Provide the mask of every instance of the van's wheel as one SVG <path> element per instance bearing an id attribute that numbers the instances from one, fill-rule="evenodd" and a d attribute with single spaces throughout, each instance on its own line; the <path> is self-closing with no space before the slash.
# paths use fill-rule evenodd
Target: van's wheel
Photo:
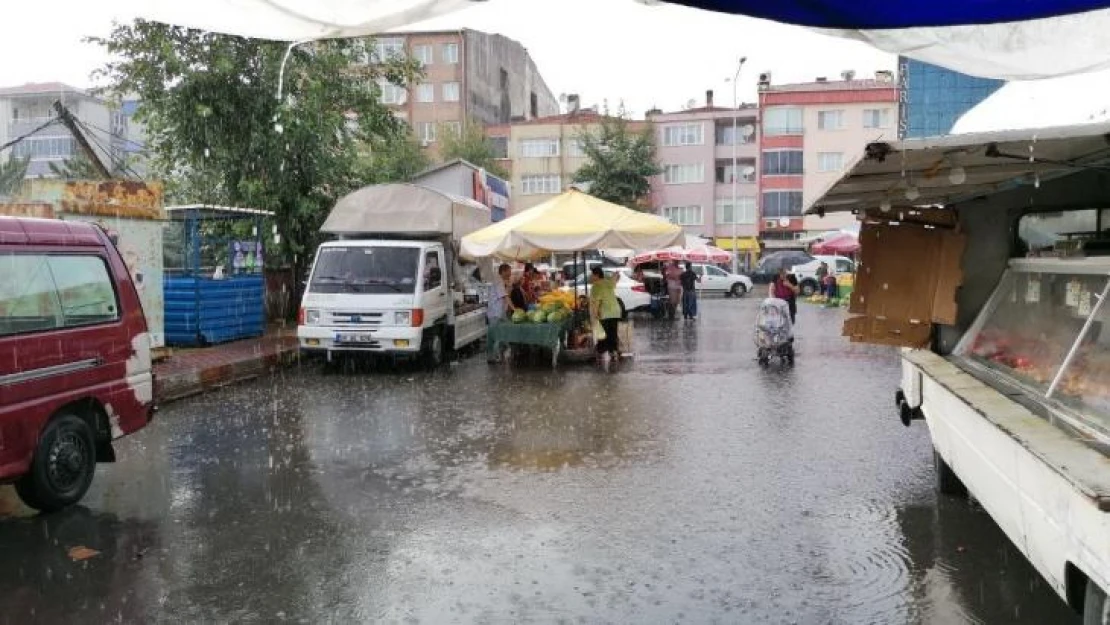
<path id="1" fill-rule="evenodd" d="M 425 366 L 430 369 L 437 368 L 443 364 L 444 358 L 444 346 L 442 334 L 444 334 L 437 328 L 430 331 L 425 337 L 425 347 L 424 356 Z"/>
<path id="2" fill-rule="evenodd" d="M 746 294 L 747 290 L 744 284 L 738 282 L 733 284 L 729 292 L 731 296 L 737 298 L 742 297 Z"/>
<path id="3" fill-rule="evenodd" d="M 802 295 L 808 297 L 813 295 L 817 290 L 817 284 L 810 280 L 806 280 L 802 282 L 800 289 Z"/>
<path id="4" fill-rule="evenodd" d="M 84 496 L 92 481 L 96 464 L 95 439 L 93 431 L 86 420 L 72 413 L 62 413 L 51 420 L 46 426 L 38 442 L 29 472 L 16 482 L 16 490 L 23 502 L 30 507 L 45 512 L 53 512 L 74 504 Z"/>
<path id="5" fill-rule="evenodd" d="M 1083 621 L 1084 625 L 1110 625 L 1110 601 L 1107 600 L 1107 594 L 1094 581 L 1088 580 L 1087 584 L 1083 615 Z"/>
<path id="6" fill-rule="evenodd" d="M 934 459 L 936 486 L 938 492 L 942 494 L 963 497 L 967 496 L 968 492 L 965 486 L 957 475 L 938 453 L 934 449 Z"/>

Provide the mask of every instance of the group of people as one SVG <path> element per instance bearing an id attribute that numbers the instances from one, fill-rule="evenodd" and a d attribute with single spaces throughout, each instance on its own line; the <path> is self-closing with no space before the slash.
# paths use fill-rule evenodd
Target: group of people
<path id="1" fill-rule="evenodd" d="M 697 284 L 701 281 L 701 277 L 693 270 L 692 262 L 686 262 L 684 271 L 678 261 L 672 261 L 664 271 L 664 278 L 666 283 L 668 298 L 668 315 L 670 319 L 675 319 L 680 305 L 685 320 L 692 320 L 697 318 Z"/>
<path id="2" fill-rule="evenodd" d="M 601 266 L 592 266 L 590 273 L 590 287 L 588 301 L 588 312 L 590 321 L 594 322 L 595 346 L 600 361 L 607 362 L 610 358 L 620 359 L 620 348 L 618 334 L 622 313 L 616 293 L 616 276 L 606 276 Z M 493 281 L 487 308 L 487 322 L 492 325 L 503 321 L 519 310 L 526 311 L 535 304 L 547 287 L 542 276 L 532 264 L 526 264 L 521 278 L 514 281 L 511 265 L 502 263 L 497 270 L 497 278 Z"/>

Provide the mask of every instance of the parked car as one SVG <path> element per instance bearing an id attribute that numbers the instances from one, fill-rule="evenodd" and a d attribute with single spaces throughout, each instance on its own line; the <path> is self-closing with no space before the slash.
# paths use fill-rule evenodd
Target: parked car
<path id="1" fill-rule="evenodd" d="M 108 236 L 97 226 L 78 222 L 0 217 L 0 290 L 0 482 L 14 482 L 19 496 L 28 506 L 43 511 L 55 511 L 80 501 L 90 486 L 97 463 L 115 460 L 112 441 L 147 426 L 154 413 L 150 336 L 139 297 L 125 262 Z"/>
<path id="2" fill-rule="evenodd" d="M 704 264 L 693 264 L 693 269 L 701 279 L 697 289 L 704 293 L 722 293 L 729 297 L 741 297 L 750 292 L 753 286 L 752 278 L 738 274 L 733 274 L 717 266 Z"/>
<path id="3" fill-rule="evenodd" d="M 631 278 L 631 269 L 625 267 L 603 268 L 607 275 L 617 275 L 618 279 L 615 290 L 622 313 L 622 317 L 626 316 L 628 312 L 650 311 L 651 305 L 651 296 L 644 284 Z M 589 286 L 588 274 L 580 274 L 574 282 L 562 289 L 573 292 L 576 287 L 579 294 L 589 294 Z"/>
<path id="4" fill-rule="evenodd" d="M 855 262 L 851 259 L 843 256 L 831 255 L 815 255 L 814 259 L 804 264 L 794 266 L 791 271 L 798 280 L 802 295 L 809 296 L 819 291 L 819 283 L 817 279 L 817 270 L 822 262 L 827 264 L 830 275 L 834 276 L 845 273 L 855 273 Z"/>
<path id="5" fill-rule="evenodd" d="M 754 271 L 748 275 L 754 284 L 768 284 L 772 282 L 782 268 L 790 269 L 797 265 L 803 265 L 814 260 L 813 256 L 805 252 L 790 250 L 767 253 L 759 261 Z"/>

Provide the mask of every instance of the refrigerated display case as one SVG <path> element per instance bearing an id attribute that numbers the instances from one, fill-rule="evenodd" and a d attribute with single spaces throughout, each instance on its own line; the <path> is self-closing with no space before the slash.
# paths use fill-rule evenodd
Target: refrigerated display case
<path id="1" fill-rule="evenodd" d="M 1106 302 L 1110 287 L 1110 258 L 1016 259 L 1011 261 L 996 290 L 954 352 L 955 358 L 965 364 L 968 371 L 996 386 L 1000 384 L 1041 406 L 1041 412 L 1083 438 L 1105 450 L 1110 443 L 1110 306 Z"/>

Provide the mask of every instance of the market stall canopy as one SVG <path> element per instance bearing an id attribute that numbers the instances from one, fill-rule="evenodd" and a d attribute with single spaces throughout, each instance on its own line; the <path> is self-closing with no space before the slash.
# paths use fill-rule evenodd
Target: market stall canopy
<path id="1" fill-rule="evenodd" d="M 366 186 L 345 196 L 338 201 L 321 227 L 321 232 L 336 235 L 355 235 L 367 233 L 383 234 L 394 233 L 410 236 L 419 235 L 454 235 L 454 238 L 477 231 L 491 223 L 491 210 L 477 201 L 414 184 L 397 183 Z"/>
<path id="2" fill-rule="evenodd" d="M 867 144 L 864 154 L 841 178 L 830 185 L 806 209 L 807 214 L 855 211 L 877 213 L 931 206 L 948 206 L 973 198 L 1026 185 L 1032 185 L 1090 168 L 1105 168 L 1110 157 L 1110 124 L 1103 123 L 1045 129 L 970 134 Z"/>
<path id="3" fill-rule="evenodd" d="M 852 254 L 858 251 L 860 247 L 858 237 L 848 234 L 838 234 L 812 246 L 811 252 L 815 254 L 829 255 L 846 254 Z"/>
<path id="4" fill-rule="evenodd" d="M 1110 68 L 1110 39 L 1103 36 L 1110 28 L 1110 0 L 988 0 L 923 3 L 912 0 L 786 0 L 771 3 L 763 0 L 680 0 L 675 4 L 811 27 L 830 35 L 863 41 L 879 49 L 948 67 L 972 75 L 1013 80 L 1053 77 Z M 118 22 L 139 18 L 228 34 L 286 41 L 365 36 L 437 17 L 467 6 L 472 0 L 191 0 L 93 0 Z M 657 0 L 619 0 L 653 5 Z"/>
<path id="5" fill-rule="evenodd" d="M 553 252 L 570 252 L 611 248 L 651 249 L 665 247 L 683 243 L 684 236 L 681 228 L 657 216 L 636 211 L 602 200 L 573 189 L 536 206 L 462 238 L 461 252 L 464 257 L 477 258 L 492 256 L 516 260 L 531 260 Z"/>

